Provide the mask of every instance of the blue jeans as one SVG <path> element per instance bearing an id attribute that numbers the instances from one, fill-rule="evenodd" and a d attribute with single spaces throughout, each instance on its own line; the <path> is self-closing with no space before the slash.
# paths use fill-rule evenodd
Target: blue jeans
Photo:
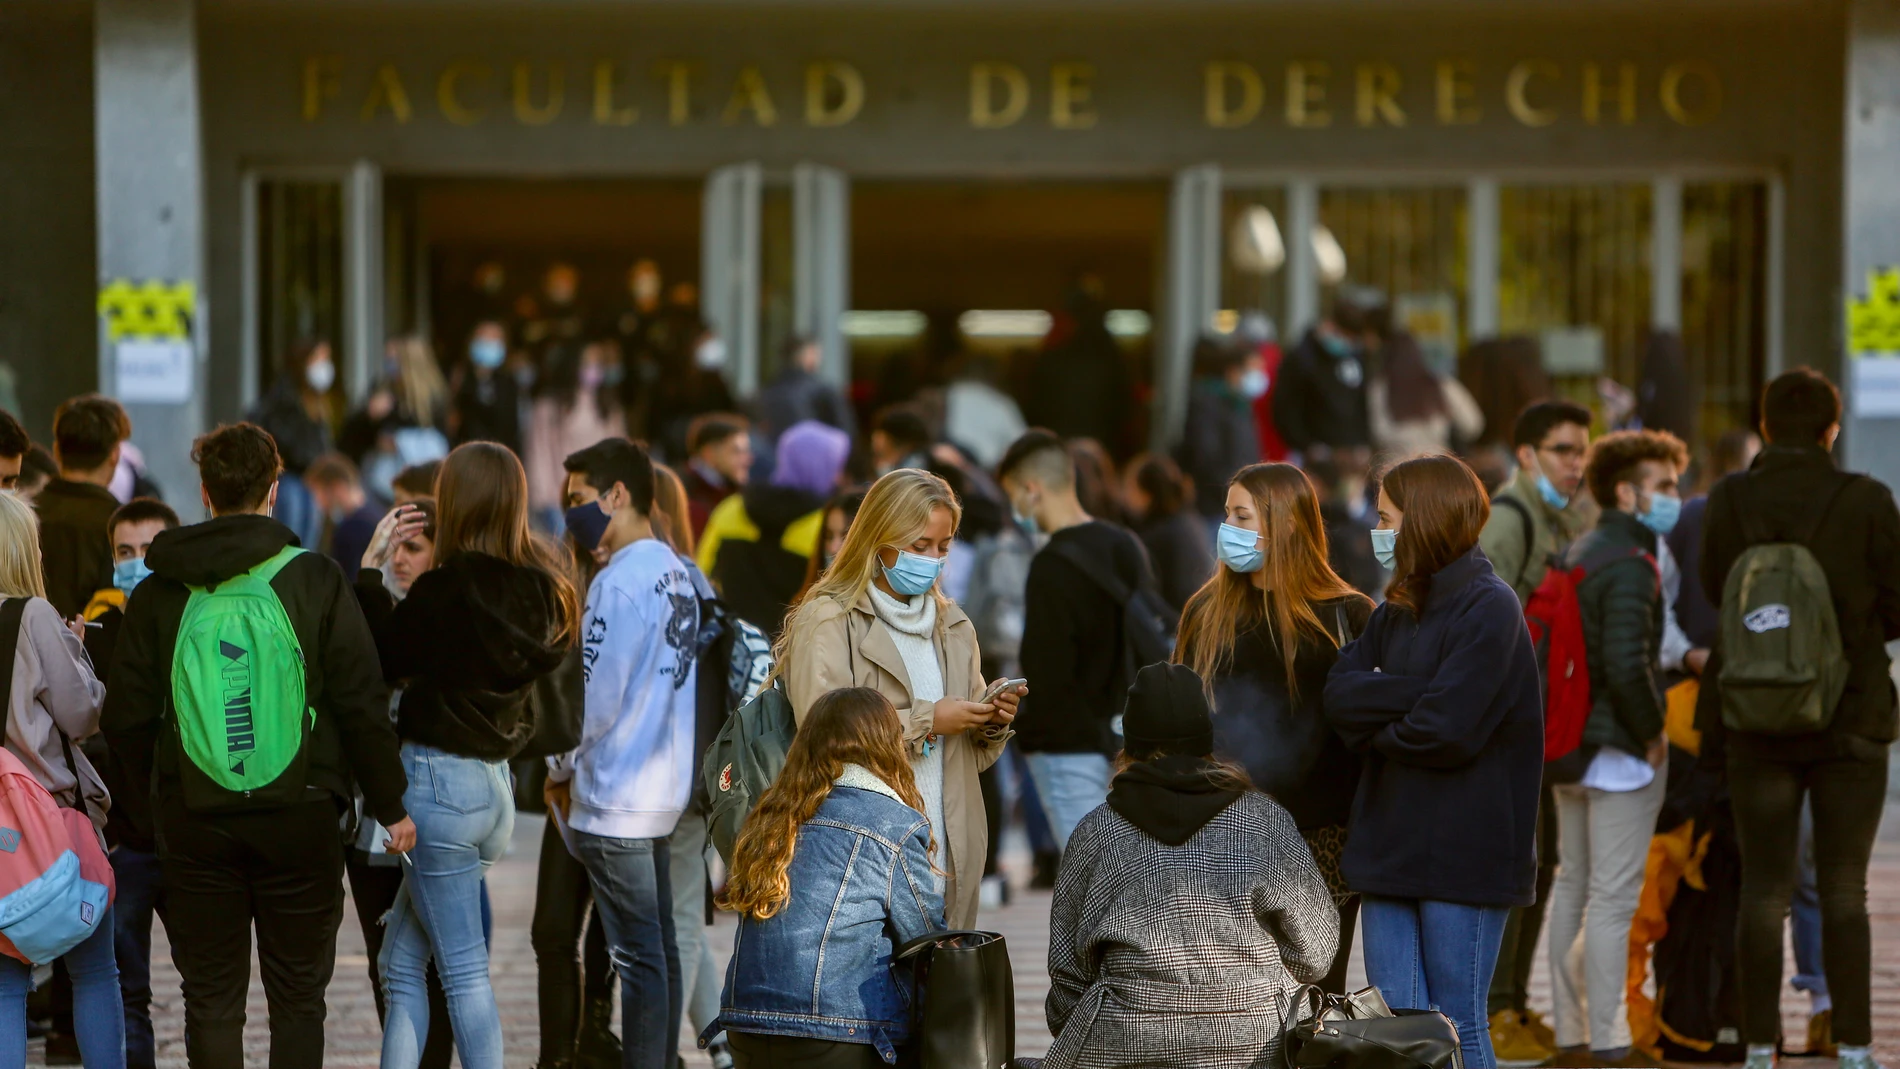
<path id="1" fill-rule="evenodd" d="M 417 827 L 417 844 L 405 860 L 405 880 L 384 922 L 386 930 L 379 963 L 385 991 L 386 1012 L 381 1063 L 383 1069 L 412 1069 L 419 1064 L 429 1025 L 426 967 L 433 957 L 446 996 L 456 1049 L 466 1069 L 502 1069 L 503 1048 L 497 1007 L 488 973 L 489 961 L 482 919 L 483 873 L 504 854 L 514 823 L 513 792 L 506 763 L 456 756 L 418 743 L 404 742 L 402 756 L 409 783 L 403 803 Z"/>
<path id="2" fill-rule="evenodd" d="M 1792 979 L 1792 986 L 1819 999 L 1827 999 L 1829 995 L 1822 950 L 1821 912 L 1815 856 L 1812 804 L 1804 800 L 1800 821 L 1797 880 L 1791 903 L 1792 940 L 1797 972 Z"/>
<path id="3" fill-rule="evenodd" d="M 1489 1034 L 1487 1006 L 1490 983 L 1510 911 L 1508 907 L 1468 905 L 1428 900 L 1386 898 L 1368 895 L 1363 900 L 1360 923 L 1368 981 L 1379 988 L 1392 1008 L 1437 1009 L 1457 1024 L 1465 1069 L 1494 1069 L 1495 1061 Z"/>
<path id="4" fill-rule="evenodd" d="M 113 849 L 109 857 L 115 874 L 116 892 L 113 909 L 116 920 L 114 939 L 116 960 L 124 1006 L 126 1065 L 131 1069 L 154 1069 L 155 1045 L 150 1009 L 152 995 L 150 977 L 152 923 L 154 914 L 163 901 L 162 870 L 158 856 L 122 845 Z"/>
<path id="5" fill-rule="evenodd" d="M 671 899 L 670 845 L 669 839 L 625 839 L 597 836 L 576 830 L 573 834 L 575 852 L 589 876 L 606 935 L 609 954 L 622 983 L 623 1069 L 674 1069 L 678 1060 L 678 1041 L 684 996 Z"/>
<path id="6" fill-rule="evenodd" d="M 1026 759 L 1038 798 L 1046 814 L 1059 849 L 1064 848 L 1076 827 L 1085 816 L 1106 801 L 1112 769 L 1107 758 L 1098 753 L 1027 753 Z"/>
<path id="7" fill-rule="evenodd" d="M 124 1069 L 124 1015 L 114 954 L 114 915 L 111 908 L 93 934 L 62 957 L 73 984 L 73 1019 L 77 1041 L 85 1069 Z M 32 987 L 30 967 L 12 957 L 0 955 L 0 1069 L 23 1069 L 26 1063 L 27 1032 L 26 999 Z"/>

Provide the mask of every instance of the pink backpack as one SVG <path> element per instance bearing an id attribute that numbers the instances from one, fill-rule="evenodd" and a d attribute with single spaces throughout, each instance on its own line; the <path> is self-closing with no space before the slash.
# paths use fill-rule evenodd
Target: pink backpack
<path id="1" fill-rule="evenodd" d="M 94 933 L 102 922 L 116 890 L 113 873 L 95 827 L 85 811 L 82 791 L 76 790 L 78 807 L 63 807 L 12 751 L 0 744 L 0 952 L 30 964 L 43 964 L 58 959 Z M 26 598 L 11 598 L 0 607 L 0 699 L 9 703 L 0 722 L 0 740 L 11 717 L 11 685 Z M 78 778 L 69 741 L 60 734 L 67 762 Z"/>

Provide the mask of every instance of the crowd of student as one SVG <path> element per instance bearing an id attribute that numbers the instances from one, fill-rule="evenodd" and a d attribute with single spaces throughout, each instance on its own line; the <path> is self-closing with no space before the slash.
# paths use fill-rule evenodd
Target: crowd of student
<path id="1" fill-rule="evenodd" d="M 587 374 L 513 442 L 449 403 L 498 367 L 499 324 L 480 323 L 452 391 L 425 349 L 393 345 L 387 394 L 330 438 L 328 350 L 306 346 L 252 422 L 222 426 L 193 443 L 207 521 L 189 525 L 138 486 L 124 410 L 99 395 L 69 400 L 54 416 L 51 482 L 22 494 L 36 448 L 9 416 L 0 426 L 0 596 L 23 603 L 5 741 L 47 793 L 92 815 L 117 880 L 111 911 L 57 962 L 72 993 L 48 1040 L 91 1066 L 152 1065 L 150 929 L 161 915 L 184 986 L 186 1049 L 193 1066 L 240 1066 L 253 930 L 269 1003 L 273 1066 L 322 1065 L 324 1008 L 347 880 L 368 943 L 386 1067 L 502 1065 L 484 874 L 503 854 L 520 804 L 547 809 L 532 934 L 539 974 L 541 1066 L 674 1067 L 683 1019 L 723 1066 L 869 1066 L 908 1058 L 915 993 L 891 953 L 917 934 L 972 927 L 1002 893 L 994 849 L 1005 808 L 1026 813 L 1052 902 L 1047 1066 L 1248 1066 L 1271 1062 L 1300 983 L 1341 993 L 1356 928 L 1370 979 L 1394 1008 L 1438 1008 L 1456 1024 L 1466 1064 L 1637 1065 L 1656 1047 L 1631 975 L 1632 941 L 1670 894 L 1654 888 L 1658 833 L 1733 828 L 1735 1025 L 1752 1069 L 1776 1057 L 1782 926 L 1808 838 L 1819 936 L 1797 940 L 1822 1042 L 1854 1069 L 1872 1067 L 1866 877 L 1898 716 L 1884 643 L 1900 636 L 1900 517 L 1885 486 L 1833 467 L 1840 396 L 1813 371 L 1784 374 L 1764 390 L 1759 457 L 1733 436 L 1708 494 L 1687 500 L 1689 449 L 1670 432 L 1633 426 L 1592 439 L 1589 409 L 1545 399 L 1515 416 L 1512 476 L 1493 489 L 1452 453 L 1468 399 L 1452 384 L 1411 432 L 1379 439 L 1391 462 L 1375 475 L 1364 367 L 1376 348 L 1378 389 L 1415 396 L 1409 343 L 1347 300 L 1275 368 L 1270 399 L 1259 349 L 1225 343 L 1207 357 L 1186 446 L 1117 466 L 1101 445 L 1034 428 L 979 450 L 944 436 L 920 406 L 880 411 L 858 451 L 848 408 L 803 378 L 772 394 L 768 422 L 704 410 L 649 452 Z M 1724 608 L 1738 560 L 1783 542 L 1812 547 L 1845 660 L 1824 717 L 1801 735 L 1723 726 Z M 708 888 L 712 797 L 700 763 L 729 713 L 763 687 L 780 688 L 799 726 L 783 769 L 743 824 L 722 888 Z M 24 1058 L 30 964 L 0 955 L 0 1067 Z M 1589 690 L 1570 745 L 1557 748 L 1561 595 Z M 705 936 L 710 892 L 741 921 L 723 981 Z M 1525 1001 L 1538 940 L 1552 948 L 1554 1019 L 1547 1025 Z M 292 700 L 271 672 L 274 641 L 300 666 Z M 1257 402 L 1300 466 L 1269 455 Z M 576 350 L 582 371 L 612 359 L 605 342 Z"/>

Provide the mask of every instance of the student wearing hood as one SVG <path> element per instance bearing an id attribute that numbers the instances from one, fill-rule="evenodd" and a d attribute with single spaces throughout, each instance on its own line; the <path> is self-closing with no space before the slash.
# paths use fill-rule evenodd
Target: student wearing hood
<path id="1" fill-rule="evenodd" d="M 747 485 L 715 506 L 701 534 L 696 559 L 700 568 L 717 587 L 723 600 L 741 617 L 775 638 L 783 625 L 787 609 L 805 584 L 810 561 L 820 548 L 826 498 L 836 490 L 850 449 L 850 437 L 843 431 L 814 419 L 790 426 L 779 440 L 776 466 L 768 485 Z"/>
<path id="2" fill-rule="evenodd" d="M 1157 664 L 1142 668 L 1129 692 L 1123 726 L 1125 742 L 1108 800 L 1077 825 L 1065 852 L 1051 911 L 1047 1020 L 1054 1042 L 1040 1069 L 1174 1066 L 1225 1069 L 1277 1063 L 1284 1009 L 1297 986 L 1319 980 L 1331 966 L 1338 938 L 1338 915 L 1324 880 L 1291 816 L 1273 799 L 1257 791 L 1239 768 L 1213 758 L 1214 727 L 1200 676 L 1182 664 Z"/>

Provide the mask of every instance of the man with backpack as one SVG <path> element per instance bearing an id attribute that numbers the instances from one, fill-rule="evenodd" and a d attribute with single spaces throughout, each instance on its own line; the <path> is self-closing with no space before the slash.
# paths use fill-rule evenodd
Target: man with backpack
<path id="1" fill-rule="evenodd" d="M 653 530 L 654 468 L 644 447 L 624 439 L 607 439 L 567 458 L 565 466 L 598 494 L 590 505 L 607 519 L 598 545 L 608 559 L 589 587 L 583 618 L 584 711 L 580 745 L 573 752 L 549 758 L 549 804 L 566 814 L 572 851 L 586 868 L 622 985 L 624 1064 L 631 1069 L 673 1069 L 684 995 L 673 911 L 669 840 L 688 805 L 694 785 L 700 595 L 686 564 Z"/>
<path id="2" fill-rule="evenodd" d="M 1720 699 L 1699 705 L 1704 759 L 1725 760 L 1742 860 L 1737 968 L 1748 1069 L 1768 1069 L 1774 1062 L 1780 1029 L 1783 927 L 1796 877 L 1796 854 L 1804 797 L 1812 807 L 1824 964 L 1833 1005 L 1833 1029 L 1843 1069 L 1871 1069 L 1870 940 L 1866 898 L 1867 868 L 1886 799 L 1889 746 L 1900 729 L 1886 643 L 1900 638 L 1900 516 L 1890 490 L 1870 477 L 1839 472 L 1830 454 L 1841 422 L 1840 392 L 1820 373 L 1802 367 L 1777 377 L 1764 388 L 1761 431 L 1766 447 L 1748 470 L 1720 481 L 1709 494 L 1701 566 L 1702 587 L 1721 617 L 1718 645 L 1703 678 L 1714 681 Z"/>
<path id="3" fill-rule="evenodd" d="M 1168 656 L 1166 648 L 1136 649 L 1142 630 L 1154 630 L 1158 601 L 1144 550 L 1134 534 L 1088 515 L 1078 500 L 1074 464 L 1061 440 L 1050 431 L 1033 428 L 1013 443 L 997 469 L 1018 525 L 1050 535 L 1031 563 L 1027 583 L 1020 662 L 1033 691 L 1024 697 L 1016 723 L 1016 744 L 1026 757 L 1034 785 L 1060 849 L 1083 817 L 1106 800 L 1111 773 L 1110 756 L 1120 749 L 1117 720 L 1135 669 Z"/>
<path id="4" fill-rule="evenodd" d="M 1681 516 L 1678 481 L 1688 458 L 1684 443 L 1663 431 L 1622 431 L 1600 438 L 1592 447 L 1585 473 L 1590 493 L 1602 511 L 1595 528 L 1571 545 L 1562 565 L 1573 584 L 1589 686 L 1589 704 L 1578 747 L 1548 767 L 1558 820 L 1560 865 L 1549 911 L 1553 1001 L 1558 1065 L 1611 1066 L 1626 1063 L 1632 1043 L 1625 1002 L 1631 922 L 1640 900 L 1650 842 L 1667 785 L 1663 682 L 1659 653 L 1664 625 L 1664 602 L 1657 564 L 1658 542 Z"/>
<path id="5" fill-rule="evenodd" d="M 167 926 L 185 994 L 187 1054 L 193 1069 L 241 1069 L 253 924 L 269 1004 L 272 1069 L 315 1069 L 323 1064 L 325 995 L 335 962 L 335 934 L 343 913 L 344 856 L 337 822 L 350 807 L 352 779 L 361 786 L 369 812 L 388 829 L 387 850 L 403 854 L 414 844 L 415 829 L 402 804 L 406 783 L 374 642 L 349 583 L 333 562 L 298 547 L 294 533 L 270 517 L 282 464 L 269 434 L 242 422 L 203 435 L 192 447 L 211 521 L 159 533 L 145 557 L 152 572 L 128 600 L 101 726 L 126 788 L 114 801 L 140 829 L 155 832 L 168 906 Z"/>
<path id="6" fill-rule="evenodd" d="M 1512 438 L 1518 473 L 1493 496 L 1493 508 L 1480 536 L 1480 546 L 1496 571 L 1527 605 L 1552 565 L 1587 524 L 1586 513 L 1576 498 L 1583 477 L 1592 414 L 1584 407 L 1565 401 L 1542 401 L 1526 407 L 1516 418 Z M 1490 989 L 1489 1010 L 1493 1044 L 1500 1061 L 1540 1062 L 1555 1055 L 1555 1034 L 1529 1004 L 1530 978 L 1557 863 L 1555 808 L 1546 785 L 1539 812 L 1537 898 L 1532 905 L 1511 910 Z"/>

